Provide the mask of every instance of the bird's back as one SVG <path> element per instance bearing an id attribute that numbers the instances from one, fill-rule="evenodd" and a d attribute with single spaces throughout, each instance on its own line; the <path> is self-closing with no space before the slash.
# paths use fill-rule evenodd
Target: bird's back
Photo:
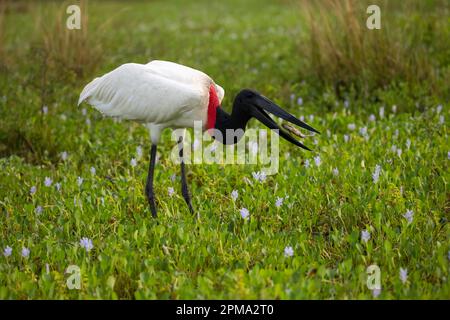
<path id="1" fill-rule="evenodd" d="M 208 103 L 208 90 L 210 85 L 214 83 L 210 77 L 200 71 L 170 62 L 156 60 L 146 64 L 129 63 L 122 65 L 101 77 L 95 79 L 84 88 L 80 96 L 79 103 L 86 101 L 107 116 L 116 117 L 148 123 L 164 124 L 176 126 L 184 126 L 187 118 L 193 120 L 202 120 Z M 184 122 L 178 123 L 181 118 Z"/>
<path id="2" fill-rule="evenodd" d="M 207 80 L 208 85 L 212 83 L 214 84 L 219 100 L 222 101 L 225 92 L 223 88 L 215 83 L 208 75 L 201 71 L 179 64 L 167 61 L 157 60 L 152 61 L 145 65 L 156 73 L 187 84 L 195 82 L 203 81 Z"/>

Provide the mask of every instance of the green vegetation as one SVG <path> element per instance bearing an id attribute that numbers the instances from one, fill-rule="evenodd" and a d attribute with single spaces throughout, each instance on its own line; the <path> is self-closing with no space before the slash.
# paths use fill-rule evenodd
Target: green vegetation
<path id="1" fill-rule="evenodd" d="M 82 1 L 83 25 L 81 32 L 65 29 L 66 3 L 0 2 L 0 299 L 109 299 L 270 298 L 291 299 L 371 299 L 375 295 L 366 287 L 366 268 L 373 263 L 381 268 L 381 299 L 446 299 L 450 298 L 449 272 L 449 160 L 448 124 L 449 35 L 448 4 L 444 1 L 408 1 L 408 7 L 375 0 L 382 9 L 382 30 L 365 30 L 365 7 L 350 1 L 324 1 L 315 6 L 303 2 L 277 1 L 192 1 L 162 1 L 146 2 Z M 173 143 L 167 130 L 160 148 L 155 180 L 159 218 L 152 220 L 143 191 L 148 163 L 149 142 L 147 130 L 139 124 L 103 119 L 97 111 L 85 105 L 76 108 L 79 92 L 88 81 L 126 62 L 144 63 L 154 59 L 172 60 L 205 71 L 227 90 L 223 108 L 230 110 L 234 95 L 243 87 L 255 88 L 321 131 L 322 135 L 304 140 L 315 152 L 304 152 L 280 140 L 280 171 L 259 183 L 252 176 L 261 166 L 188 165 L 188 178 L 198 219 L 191 216 L 180 192 L 179 167 L 168 159 Z M 81 267 L 82 283 L 80 291 L 67 289 L 65 269 L 71 264 Z M 93 249 L 88 251 L 79 244 L 83 236 L 92 240 Z M 248 221 L 240 216 L 240 208 L 249 209 Z M 378 164 L 381 169 L 378 180 L 372 177 Z M 285 256 L 285 248 L 292 247 L 294 256 Z M 233 189 L 240 193 L 234 202 L 231 196 Z M 407 269 L 407 279 L 400 275 L 400 269 Z M 284 198 L 280 207 L 275 206 L 277 198 Z M 138 145 L 144 150 L 141 158 L 137 153 Z M 176 191 L 171 197 L 167 191 L 171 186 Z M 343 23 L 348 15 L 351 25 Z"/>

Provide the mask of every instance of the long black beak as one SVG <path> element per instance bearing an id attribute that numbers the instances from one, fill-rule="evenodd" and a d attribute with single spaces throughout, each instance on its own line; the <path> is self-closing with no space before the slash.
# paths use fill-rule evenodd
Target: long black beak
<path id="1" fill-rule="evenodd" d="M 311 151 L 310 149 L 295 139 L 285 131 L 279 127 L 277 123 L 271 119 L 271 117 L 266 113 L 268 112 L 291 123 L 308 130 L 320 134 L 320 132 L 303 122 L 284 110 L 273 102 L 267 98 L 259 94 L 254 96 L 252 100 L 254 107 L 252 111 L 252 116 L 256 118 L 270 129 L 278 129 L 279 135 L 288 141 L 304 149 Z"/>

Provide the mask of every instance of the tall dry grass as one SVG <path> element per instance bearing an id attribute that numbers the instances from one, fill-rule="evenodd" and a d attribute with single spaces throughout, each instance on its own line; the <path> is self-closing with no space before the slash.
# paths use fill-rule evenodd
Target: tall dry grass
<path id="1" fill-rule="evenodd" d="M 71 3 L 66 2 L 58 7 L 52 14 L 50 21 L 46 14 L 38 14 L 36 17 L 36 28 L 40 42 L 38 46 L 42 49 L 42 58 L 51 72 L 55 71 L 61 74 L 72 73 L 77 77 L 82 77 L 92 72 L 98 65 L 102 57 L 102 48 L 99 39 L 100 31 L 89 27 L 88 2 L 84 0 L 80 0 L 79 4 L 81 11 L 81 29 L 77 29 L 71 30 L 66 27 L 66 20 L 68 16 L 66 9 Z"/>
<path id="2" fill-rule="evenodd" d="M 388 1 L 377 1 L 381 8 L 381 30 L 369 30 L 366 25 L 368 2 L 356 0 L 329 0 L 311 1 L 301 0 L 300 5 L 307 23 L 309 40 L 300 44 L 300 54 L 306 56 L 307 62 L 301 72 L 305 76 L 313 77 L 322 83 L 333 85 L 336 89 L 354 87 L 359 91 L 366 94 L 370 93 L 374 88 L 383 87 L 390 84 L 394 81 L 403 81 L 409 83 L 415 83 L 426 82 L 431 85 L 435 80 L 436 72 L 429 55 L 429 47 L 423 44 L 424 40 L 420 26 L 408 25 L 414 23 L 413 19 L 405 19 L 403 26 L 395 20 L 393 14 L 398 8 L 388 6 Z M 407 7 L 402 7 L 402 15 L 414 14 Z"/>
<path id="3" fill-rule="evenodd" d="M 66 10 L 71 3 L 67 2 L 61 4 L 60 2 L 51 3 L 30 2 L 26 15 L 30 20 L 30 25 L 34 26 L 34 33 L 29 35 L 28 42 L 31 46 L 26 46 L 23 52 L 16 50 L 17 56 L 13 58 L 18 62 L 13 70 L 15 79 L 23 83 L 23 87 L 30 96 L 31 104 L 20 104 L 14 107 L 14 113 L 6 114 L 8 118 L 0 120 L 0 156 L 4 155 L 17 154 L 32 163 L 43 163 L 47 158 L 57 162 L 60 139 L 55 133 L 54 125 L 44 113 L 44 105 L 49 114 L 54 114 L 56 106 L 56 98 L 64 91 L 69 102 L 76 106 L 78 93 L 75 89 L 87 77 L 91 77 L 96 68 L 100 65 L 103 51 L 101 45 L 102 29 L 93 29 L 88 22 L 88 1 L 81 0 L 76 3 L 80 5 L 81 13 L 81 29 L 69 30 L 66 26 L 67 15 Z M 14 91 L 10 95 L 10 101 L 14 101 Z"/>

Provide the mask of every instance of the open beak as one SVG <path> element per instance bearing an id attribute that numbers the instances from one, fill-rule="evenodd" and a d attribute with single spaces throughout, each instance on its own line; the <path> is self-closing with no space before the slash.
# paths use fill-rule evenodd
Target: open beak
<path id="1" fill-rule="evenodd" d="M 253 99 L 252 104 L 253 102 L 254 107 L 252 111 L 252 116 L 257 119 L 269 128 L 278 130 L 280 136 L 286 140 L 304 149 L 311 151 L 310 149 L 298 141 L 285 131 L 280 128 L 276 122 L 271 119 L 267 112 L 268 112 L 291 123 L 308 130 L 320 134 L 320 132 L 303 122 L 284 110 L 273 102 L 267 98 L 261 95 L 256 95 Z"/>

